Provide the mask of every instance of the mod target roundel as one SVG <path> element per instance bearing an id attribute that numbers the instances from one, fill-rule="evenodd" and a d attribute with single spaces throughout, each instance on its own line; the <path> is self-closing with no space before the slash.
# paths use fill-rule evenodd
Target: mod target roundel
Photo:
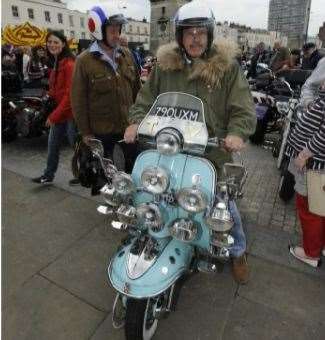
<path id="1" fill-rule="evenodd" d="M 96 27 L 96 25 L 93 19 L 94 18 L 89 18 L 88 21 L 88 27 L 90 32 L 93 33 L 95 31 Z"/>

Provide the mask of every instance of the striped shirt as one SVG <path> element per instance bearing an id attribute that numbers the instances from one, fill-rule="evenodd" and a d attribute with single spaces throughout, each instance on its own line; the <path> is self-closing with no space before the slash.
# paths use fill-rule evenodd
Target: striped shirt
<path id="1" fill-rule="evenodd" d="M 307 167 L 314 170 L 321 169 L 325 169 L 325 90 L 320 91 L 318 96 L 307 109 L 303 111 L 302 115 L 299 117 L 295 126 L 290 133 L 288 139 L 288 144 L 286 150 L 286 155 L 295 158 L 305 147 L 313 153 L 312 158 L 308 161 Z"/>

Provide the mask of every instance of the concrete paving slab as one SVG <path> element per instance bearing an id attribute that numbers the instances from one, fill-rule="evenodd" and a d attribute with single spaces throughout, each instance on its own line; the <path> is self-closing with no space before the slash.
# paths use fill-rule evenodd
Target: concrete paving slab
<path id="1" fill-rule="evenodd" d="M 41 276 L 36 275 L 23 286 L 10 300 L 10 305 L 3 317 L 3 339 L 36 340 L 40 339 L 53 340 L 87 340 L 94 332 L 97 327 L 103 320 L 104 314 L 79 300 L 66 291 L 58 287 Z"/>
<path id="2" fill-rule="evenodd" d="M 111 314 L 108 314 L 104 321 L 98 328 L 95 333 L 89 340 L 125 340 L 124 329 L 125 328 L 119 329 L 114 329 L 112 325 L 111 316 Z M 160 327 L 160 326 L 161 325 L 157 326 Z"/>
<path id="3" fill-rule="evenodd" d="M 116 250 L 121 238 L 125 234 L 115 231 L 108 232 L 103 235 L 102 228 L 96 228 L 89 233 L 86 237 L 76 242 L 74 246 L 62 256 L 41 272 L 46 277 L 60 286 L 63 286 L 77 296 L 95 306 L 99 309 L 105 311 L 111 311 L 116 292 L 111 287 L 108 280 L 107 269 L 110 258 Z"/>
<path id="4" fill-rule="evenodd" d="M 249 253 L 255 256 L 302 272 L 320 277 L 325 278 L 325 266 L 316 269 L 299 261 L 289 254 L 288 244 L 299 244 L 300 238 L 299 234 L 293 234 L 290 232 L 279 230 L 277 231 L 273 229 L 272 230 L 259 227 L 257 228 L 248 228 L 247 234 L 249 241 Z"/>
<path id="5" fill-rule="evenodd" d="M 306 320 L 282 313 L 278 310 L 273 309 L 268 306 L 251 301 L 238 297 L 233 305 L 225 331 L 222 338 L 224 340 L 233 340 L 237 339 L 244 340 L 282 340 L 287 339 L 304 340 L 308 339 L 317 340 L 323 340 L 325 332 L 324 324 L 309 324 Z"/>
<path id="6" fill-rule="evenodd" d="M 325 325 L 325 305 L 324 303 L 325 299 L 324 280 L 315 276 L 305 274 L 271 262 L 263 260 L 250 256 L 249 261 L 251 269 L 251 276 L 248 285 L 239 287 L 239 296 L 254 302 L 264 305 L 290 317 L 305 321 L 306 323 L 313 324 L 317 323 L 318 328 L 324 329 Z"/>
<path id="7" fill-rule="evenodd" d="M 72 196 L 60 189 L 53 187 L 39 200 L 30 194 L 29 180 L 3 170 L 3 176 L 7 179 L 3 184 L 4 193 L 10 192 L 9 187 L 16 193 L 16 198 L 10 193 L 10 199 L 3 199 L 2 250 L 2 288 L 4 299 L 3 308 L 6 308 L 8 298 L 30 277 L 53 261 L 65 251 L 76 241 L 85 235 L 98 224 L 102 224 L 102 217 L 96 211 L 97 204 L 91 201 L 83 199 L 77 196 Z"/>

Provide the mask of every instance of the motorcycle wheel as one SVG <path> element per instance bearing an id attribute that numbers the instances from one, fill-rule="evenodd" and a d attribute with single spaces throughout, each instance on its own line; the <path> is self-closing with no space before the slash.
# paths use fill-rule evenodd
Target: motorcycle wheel
<path id="1" fill-rule="evenodd" d="M 295 180 L 294 175 L 292 175 L 288 170 L 284 170 L 280 180 L 279 191 L 279 197 L 285 202 L 289 202 L 293 197 L 295 193 L 294 187 L 295 183 Z"/>
<path id="2" fill-rule="evenodd" d="M 282 142 L 282 139 L 278 140 L 277 142 L 275 142 L 273 147 L 272 148 L 272 155 L 274 158 L 278 158 L 279 156 L 281 146 Z"/>
<path id="3" fill-rule="evenodd" d="M 156 305 L 156 299 L 128 299 L 126 308 L 125 331 L 126 340 L 150 340 L 153 336 L 157 328 L 158 320 L 154 316 L 154 309 Z"/>
<path id="4" fill-rule="evenodd" d="M 5 143 L 9 143 L 15 140 L 16 139 L 18 134 L 17 131 L 16 123 L 14 122 L 6 122 L 6 121 L 2 123 L 2 141 Z"/>
<path id="5" fill-rule="evenodd" d="M 266 128 L 266 124 L 264 120 L 257 120 L 256 130 L 255 130 L 254 134 L 249 137 L 250 141 L 254 144 L 259 145 L 263 143 L 265 135 Z"/>

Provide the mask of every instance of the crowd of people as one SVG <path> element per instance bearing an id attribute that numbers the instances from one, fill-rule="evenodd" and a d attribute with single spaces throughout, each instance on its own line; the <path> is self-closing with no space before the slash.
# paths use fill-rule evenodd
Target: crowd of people
<path id="1" fill-rule="evenodd" d="M 255 48 L 253 54 L 249 59 L 249 63 L 247 78 L 256 78 L 257 74 L 257 65 L 262 64 L 267 65 L 274 74 L 280 76 L 284 71 L 293 70 L 313 70 L 316 68 L 319 61 L 324 55 L 319 50 L 314 43 L 305 43 L 301 49 L 293 49 L 291 50 L 287 47 L 281 45 L 282 42 L 276 41 L 272 50 L 266 48 L 265 44 L 261 41 Z M 244 53 L 242 58 L 247 63 L 247 57 Z"/>
<path id="2" fill-rule="evenodd" d="M 151 70 L 149 78 L 142 86 L 140 79 L 142 63 L 127 47 L 126 41 L 121 38 L 122 27 L 126 22 L 124 15 L 115 6 L 95 6 L 90 10 L 88 26 L 94 42 L 76 58 L 69 49 L 66 38 L 59 32 L 50 32 L 46 39 L 46 49 L 37 46 L 30 52 L 26 49 L 21 50 L 11 64 L 15 64 L 26 86 L 35 86 L 48 76 L 49 93 L 56 102 L 56 107 L 48 117 L 46 124 L 50 127 L 47 165 L 42 175 L 32 180 L 37 183 L 44 184 L 52 182 L 58 167 L 60 146 L 65 134 L 73 145 L 77 128 L 86 146 L 94 136 L 103 142 L 105 156 L 112 157 L 114 146 L 121 139 L 126 162 L 126 171 L 130 172 L 138 151 L 135 143 L 138 126 L 157 96 L 162 93 L 172 91 L 186 92 L 199 97 L 206 103 L 205 112 L 208 129 L 213 136 L 224 138 L 224 148 L 206 155 L 219 172 L 225 162 L 231 161 L 231 153 L 242 150 L 249 136 L 255 131 L 256 114 L 248 83 L 236 59 L 236 48 L 230 43 L 214 42 L 214 16 L 209 8 L 195 8 L 195 2 L 181 7 L 175 19 L 175 42 L 159 49 L 156 63 L 150 65 Z M 301 170 L 306 168 L 323 172 L 325 167 L 325 125 L 324 90 L 313 94 L 306 111 L 289 140 L 290 150 L 286 150 L 296 168 L 297 184 L 305 180 L 306 172 L 302 174 Z M 274 73 L 293 68 L 314 69 L 320 64 L 324 64 L 314 44 L 304 44 L 302 51 L 288 49 L 276 42 L 273 53 L 268 53 L 262 43 L 257 46 L 251 61 L 248 77 L 255 77 L 257 63 L 267 63 Z M 300 260 L 313 265 L 319 260 L 320 254 L 325 249 L 325 219 L 308 211 L 308 195 L 305 190 L 297 189 L 297 205 L 303 228 L 303 247 L 297 246 L 290 248 L 291 253 Z M 236 282 L 243 284 L 248 281 L 249 273 L 246 255 L 246 240 L 242 225 L 238 223 L 237 230 L 233 230 L 235 245 L 231 254 L 233 259 L 233 274 Z M 314 88 L 325 85 L 325 73 L 323 67 L 313 84 Z M 306 134 L 304 125 L 311 121 L 310 130 Z M 239 212 L 234 208 L 233 212 L 240 221 Z M 44 63 L 45 53 L 51 63 Z M 311 229 L 310 225 L 317 225 L 317 232 Z M 77 184 L 79 179 L 73 179 L 71 184 Z M 4 59 L 12 58 L 9 52 Z"/>

